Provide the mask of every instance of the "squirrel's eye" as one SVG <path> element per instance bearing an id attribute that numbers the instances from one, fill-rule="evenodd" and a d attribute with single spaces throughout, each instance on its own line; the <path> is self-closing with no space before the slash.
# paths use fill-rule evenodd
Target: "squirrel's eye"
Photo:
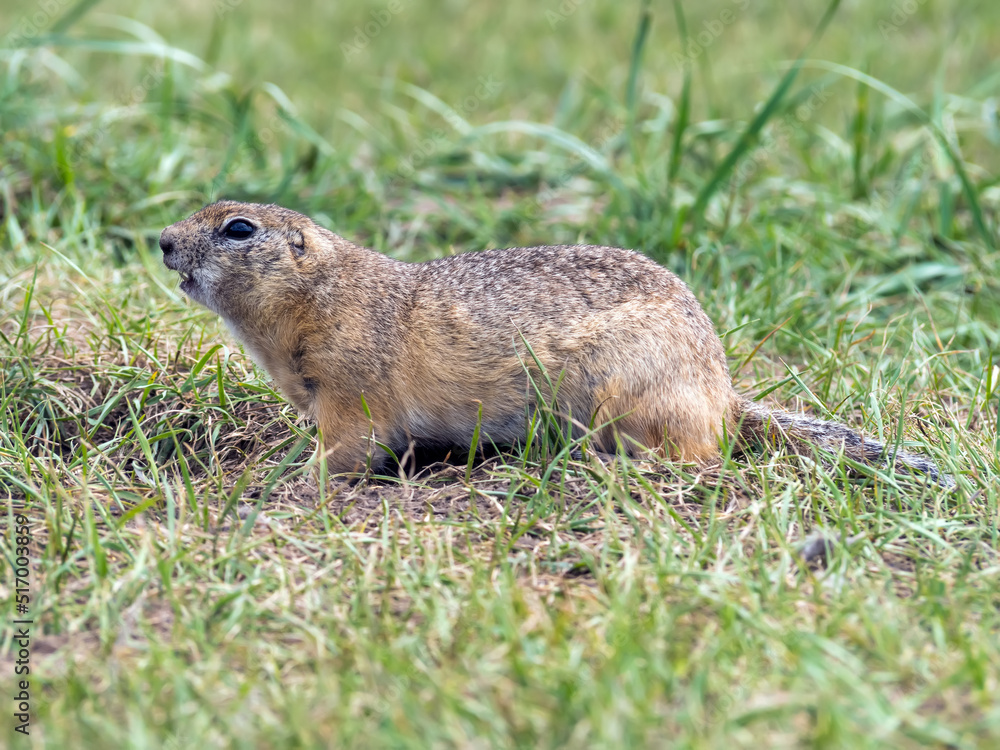
<path id="1" fill-rule="evenodd" d="M 249 237 L 254 231 L 254 227 L 247 221 L 240 219 L 236 219 L 228 224 L 224 230 L 224 235 L 228 238 L 241 240 Z"/>

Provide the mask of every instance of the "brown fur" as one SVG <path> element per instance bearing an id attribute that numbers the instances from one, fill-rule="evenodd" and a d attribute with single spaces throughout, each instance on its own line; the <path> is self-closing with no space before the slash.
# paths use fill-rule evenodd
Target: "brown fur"
<path id="1" fill-rule="evenodd" d="M 768 409 L 743 399 L 733 390 L 722 344 L 693 294 L 677 276 L 639 253 L 617 247 L 551 246 L 482 251 L 416 264 L 395 261 L 323 229 L 301 214 L 277 206 L 221 201 L 164 230 L 160 240 L 166 266 L 184 275 L 182 291 L 219 314 L 297 408 L 318 420 L 334 472 L 356 471 L 367 461 L 372 426 L 363 411 L 362 395 L 370 410 L 375 439 L 402 454 L 409 444 L 469 447 L 481 403 L 483 435 L 498 444 L 509 444 L 525 437 L 525 412 L 535 404 L 525 368 L 543 383 L 534 361 L 535 356 L 558 386 L 558 405 L 579 425 L 604 425 L 595 436 L 596 448 L 613 452 L 621 440 L 628 451 L 646 445 L 661 455 L 701 463 L 717 457 L 727 424 L 742 436 L 815 443 L 863 461 L 878 460 L 885 448 L 840 425 Z M 227 239 L 224 231 L 236 217 L 248 221 L 255 229 L 247 239 Z M 896 459 L 937 478 L 932 462 L 901 453 Z M 384 451 L 375 451 L 376 465 L 385 458 Z"/>

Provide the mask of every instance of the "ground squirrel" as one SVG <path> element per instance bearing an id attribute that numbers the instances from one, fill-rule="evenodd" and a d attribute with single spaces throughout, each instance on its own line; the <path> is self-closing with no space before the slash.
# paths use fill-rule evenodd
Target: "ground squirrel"
<path id="1" fill-rule="evenodd" d="M 862 462 L 885 464 L 889 449 L 843 425 L 769 408 L 735 393 L 721 342 L 693 294 L 676 275 L 636 251 L 603 246 L 552 246 L 486 250 L 419 263 L 400 262 L 345 240 L 300 214 L 277 206 L 220 201 L 163 230 L 159 241 L 166 267 L 181 273 L 183 293 L 217 313 L 295 406 L 318 422 L 332 472 L 354 472 L 368 462 L 379 468 L 387 456 L 371 439 L 401 455 L 412 442 L 420 447 L 469 447 L 481 412 L 481 434 L 498 445 L 515 444 L 525 438 L 527 416 L 536 403 L 528 378 L 541 364 L 557 383 L 557 408 L 582 430 L 594 424 L 593 446 L 603 452 L 653 450 L 661 456 L 702 463 L 718 457 L 723 437 L 783 442 L 804 453 L 813 444 Z M 907 469 L 950 483 L 927 458 L 899 452 L 894 460 Z"/>

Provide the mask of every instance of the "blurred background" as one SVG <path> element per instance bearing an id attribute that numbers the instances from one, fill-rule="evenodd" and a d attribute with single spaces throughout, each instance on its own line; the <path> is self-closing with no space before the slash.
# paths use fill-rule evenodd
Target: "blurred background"
<path id="1" fill-rule="evenodd" d="M 230 0 L 170 3 L 1 0 L 3 38 L 0 99 L 2 240 L 8 274 L 37 258 L 41 241 L 90 261 L 123 265 L 154 247 L 159 230 L 219 196 L 280 203 L 310 214 L 322 224 L 400 258 L 415 259 L 488 246 L 564 241 L 637 246 L 709 290 L 768 268 L 780 278 L 796 272 L 803 298 L 821 297 L 812 317 L 839 314 L 826 303 L 838 291 L 861 289 L 866 305 L 919 290 L 943 293 L 929 303 L 953 318 L 958 306 L 989 304 L 968 295 L 995 286 L 998 126 L 1000 8 L 994 3 L 955 0 L 786 4 L 737 0 L 692 3 L 511 0 L 502 4 L 449 1 L 321 2 Z M 995 345 L 997 331 L 953 320 L 968 345 Z M 714 311 L 728 328 L 746 322 L 723 306 Z M 762 304 L 777 306 L 771 289 Z"/>

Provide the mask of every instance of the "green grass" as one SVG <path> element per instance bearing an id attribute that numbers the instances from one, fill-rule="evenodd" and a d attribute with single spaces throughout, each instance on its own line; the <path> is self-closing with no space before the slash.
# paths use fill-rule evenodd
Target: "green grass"
<path id="1" fill-rule="evenodd" d="M 357 31 L 390 3 L 0 3 L 0 493 L 27 504 L 31 525 L 32 747 L 629 746 L 995 747 L 1000 739 L 1000 598 L 998 550 L 1000 331 L 998 5 L 988 2 L 844 4 L 820 30 L 829 3 L 407 3 L 359 45 Z M 586 242 L 636 247 L 682 275 L 722 332 L 739 391 L 847 422 L 878 438 L 933 456 L 959 483 L 953 494 L 899 476 L 770 451 L 733 455 L 712 468 L 576 460 L 545 422 L 526 449 L 351 485 L 320 474 L 312 425 L 296 416 L 210 313 L 187 303 L 159 260 L 158 231 L 216 197 L 280 202 L 399 259 L 418 260 L 493 246 Z M 4 567 L 0 652 L 13 654 L 14 583 Z M 13 515 L 5 504 L 0 549 L 11 564 Z M 828 539 L 826 561 L 804 564 L 802 547 Z M 0 744 L 22 747 L 6 703 Z M 0 694 L 15 694 L 11 658 L 0 673 Z"/>

